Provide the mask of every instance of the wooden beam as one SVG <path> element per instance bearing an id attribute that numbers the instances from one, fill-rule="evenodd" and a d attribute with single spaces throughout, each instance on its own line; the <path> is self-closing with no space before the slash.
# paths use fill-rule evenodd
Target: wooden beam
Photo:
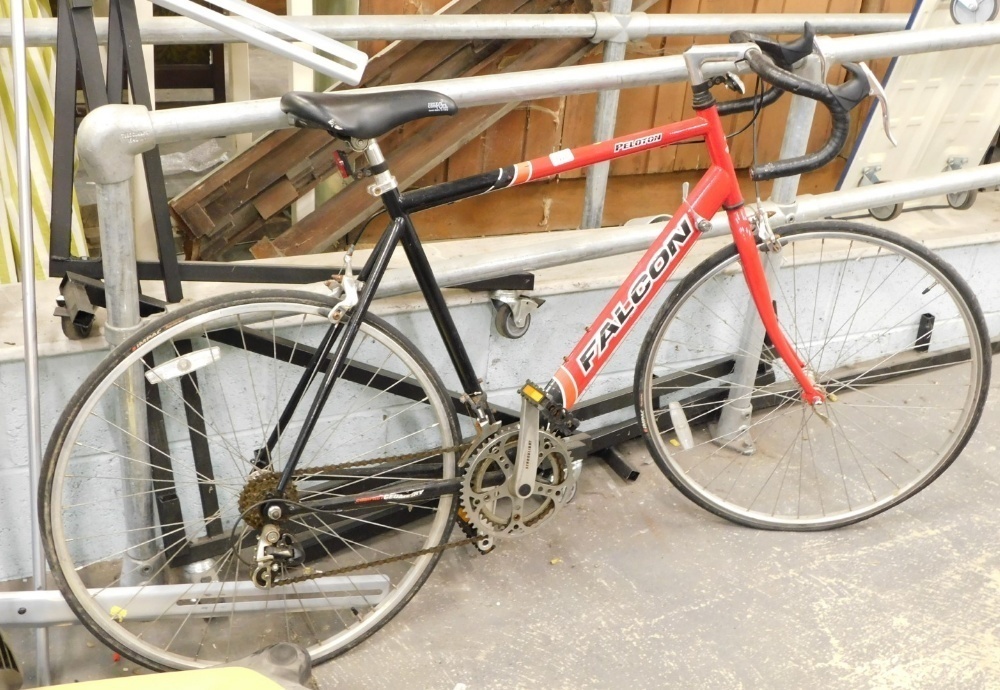
<path id="1" fill-rule="evenodd" d="M 334 142 L 325 132 L 314 130 L 281 130 L 269 134 L 231 162 L 220 168 L 171 202 L 171 212 L 185 240 L 189 258 L 215 260 L 230 246 L 259 234 L 265 222 L 282 209 L 272 204 L 255 201 L 262 195 L 272 200 L 287 197 L 290 183 L 298 197 L 308 192 L 334 171 L 332 152 Z M 367 67 L 363 85 L 368 86 L 409 82 L 425 78 L 438 78 L 475 73 L 485 59 L 514 42 L 473 43 L 469 41 L 394 42 L 374 57 Z M 568 0 L 455 0 L 441 10 L 445 13 L 500 13 L 518 11 L 539 12 L 563 3 Z"/>
<path id="2" fill-rule="evenodd" d="M 431 121 L 419 132 L 409 137 L 394 150 L 387 148 L 387 159 L 402 188 L 408 187 L 520 104 L 506 104 L 468 109 L 450 118 Z M 273 240 L 262 239 L 250 250 L 256 258 L 297 255 L 324 251 L 335 245 L 338 240 L 369 218 L 381 205 L 367 193 L 367 185 L 356 183 L 346 188 Z M 573 64 L 593 48 L 592 43 L 582 39 L 564 39 L 535 44 L 516 59 L 497 72 L 522 71 Z"/>

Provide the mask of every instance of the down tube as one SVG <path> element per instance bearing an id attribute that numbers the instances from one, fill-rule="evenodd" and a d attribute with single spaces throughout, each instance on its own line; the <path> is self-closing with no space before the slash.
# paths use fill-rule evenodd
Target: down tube
<path id="1" fill-rule="evenodd" d="M 572 409 L 583 393 L 604 366 L 647 308 L 691 247 L 701 235 L 698 222 L 712 217 L 732 190 L 731 177 L 721 167 L 713 166 L 705 174 L 597 318 L 546 387 L 548 394 L 552 396 L 558 391 L 565 409 Z"/>

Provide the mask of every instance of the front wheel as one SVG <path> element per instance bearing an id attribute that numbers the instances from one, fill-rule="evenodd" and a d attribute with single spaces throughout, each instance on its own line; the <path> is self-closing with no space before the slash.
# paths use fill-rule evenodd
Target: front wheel
<path id="1" fill-rule="evenodd" d="M 779 253 L 762 251 L 779 324 L 829 399 L 817 409 L 803 403 L 800 388 L 765 336 L 733 245 L 719 251 L 686 276 L 661 309 L 643 343 L 636 371 L 636 406 L 652 456 L 671 482 L 696 504 L 737 523 L 764 529 L 817 530 L 843 526 L 871 517 L 913 496 L 939 476 L 964 448 L 980 417 L 986 396 L 991 365 L 988 332 L 975 296 L 955 270 L 925 248 L 899 235 L 856 223 L 820 221 L 781 228 Z"/>
<path id="2" fill-rule="evenodd" d="M 307 363 L 329 331 L 330 301 L 305 292 L 257 291 L 224 296 L 167 313 L 111 352 L 70 400 L 45 453 L 39 507 L 47 558 L 58 586 L 84 626 L 121 654 L 157 670 L 193 668 L 233 661 L 280 641 L 300 644 L 316 664 L 350 648 L 383 625 L 408 602 L 430 573 L 452 528 L 455 513 L 457 421 L 450 399 L 430 365 L 398 331 L 374 316 L 366 316 L 349 352 L 347 365 L 325 404 L 274 519 L 283 534 L 270 541 L 260 538 L 263 516 L 322 377 L 304 378 Z M 309 384 L 294 413 L 281 424 L 282 412 L 299 384 Z M 275 557 L 271 568 L 261 567 L 262 554 Z"/>

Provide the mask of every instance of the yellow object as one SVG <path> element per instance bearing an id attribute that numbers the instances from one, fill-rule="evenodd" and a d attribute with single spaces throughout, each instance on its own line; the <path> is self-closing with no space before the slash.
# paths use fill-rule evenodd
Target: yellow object
<path id="1" fill-rule="evenodd" d="M 282 686 L 259 673 L 249 669 L 236 667 L 212 668 L 202 670 L 142 675 L 54 686 L 52 688 L 80 690 L 175 690 L 180 687 L 186 690 L 282 690 Z"/>
<path id="2" fill-rule="evenodd" d="M 117 622 L 122 623 L 127 615 L 127 610 L 116 605 L 111 607 L 110 612 L 111 617 Z"/>
<path id="3" fill-rule="evenodd" d="M 546 398 L 543 392 L 530 383 L 528 383 L 522 388 L 521 393 L 530 400 L 536 403 L 540 403 Z"/>
<path id="4" fill-rule="evenodd" d="M 46 277 L 48 265 L 49 225 L 52 176 L 52 145 L 54 121 L 53 105 L 55 70 L 54 50 L 50 48 L 27 48 L 26 55 L 31 182 L 31 204 L 34 218 L 33 229 L 36 277 Z M 0 149 L 4 153 L 0 157 L 0 283 L 18 282 L 19 245 L 18 198 L 16 167 L 13 57 L 10 49 L 0 49 Z M 87 252 L 78 205 L 74 194 L 71 228 L 71 251 L 74 256 L 86 256 Z M 36 0 L 24 0 L 24 15 L 27 19 L 52 17 L 47 4 Z M 0 0 L 0 21 L 10 17 L 10 0 Z"/>

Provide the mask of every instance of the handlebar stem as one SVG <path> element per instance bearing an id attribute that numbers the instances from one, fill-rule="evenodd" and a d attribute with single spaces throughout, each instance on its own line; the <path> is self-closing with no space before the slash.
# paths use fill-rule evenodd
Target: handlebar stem
<path id="1" fill-rule="evenodd" d="M 733 63 L 743 59 L 748 50 L 760 50 L 754 43 L 738 43 L 725 45 L 694 45 L 683 54 L 691 84 L 696 85 L 703 83 L 709 77 L 715 76 L 730 71 L 734 71 Z M 720 63 L 726 63 L 711 69 L 705 69 L 706 63 Z"/>

